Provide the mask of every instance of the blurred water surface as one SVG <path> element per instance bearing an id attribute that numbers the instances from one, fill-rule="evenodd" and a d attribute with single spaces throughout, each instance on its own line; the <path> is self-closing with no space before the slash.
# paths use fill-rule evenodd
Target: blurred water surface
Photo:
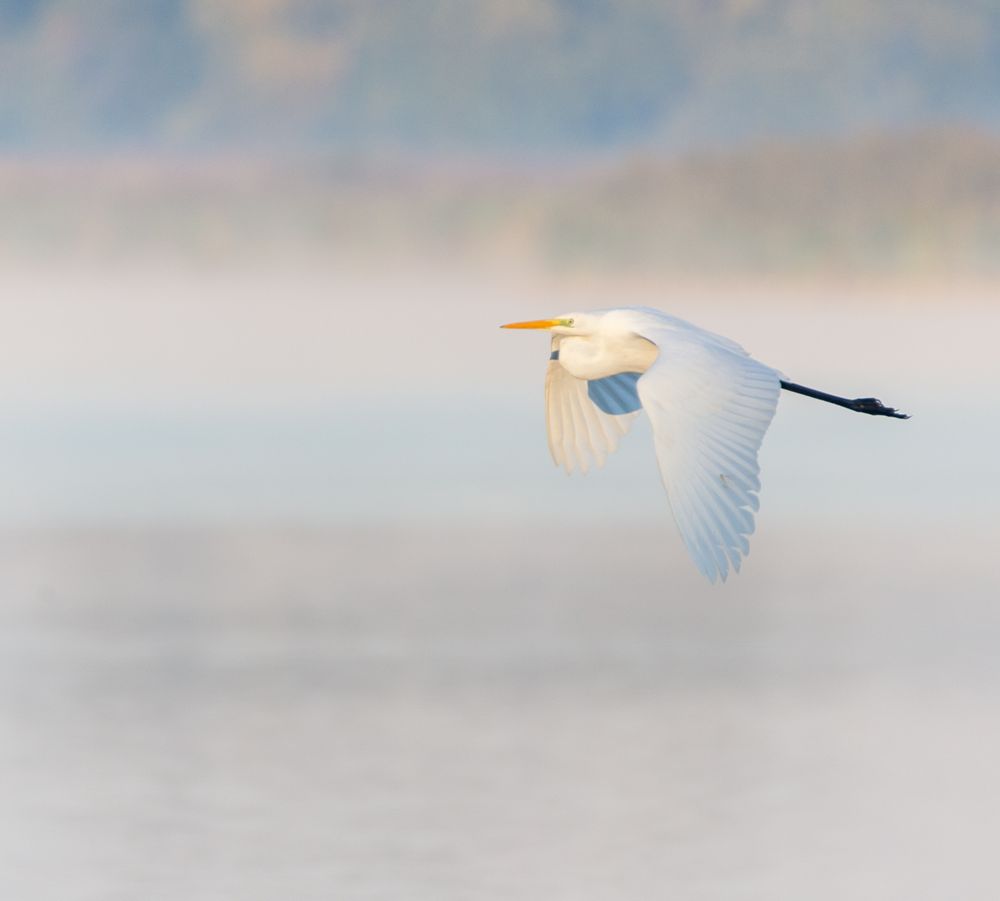
<path id="1" fill-rule="evenodd" d="M 1000 890 L 992 855 L 1000 823 L 1000 679 L 996 505 L 999 369 L 993 347 L 1000 317 L 990 296 L 936 291 L 838 295 L 834 287 L 776 295 L 759 284 L 707 291 L 659 284 L 589 283 L 456 272 L 158 271 L 4 272 L 6 350 L 0 368 L 0 744 L 0 898 L 69 901 L 255 899 L 720 899 L 996 899 Z M 670 522 L 645 426 L 639 424 L 602 472 L 567 480 L 546 456 L 542 406 L 545 336 L 501 333 L 498 323 L 614 304 L 652 303 L 735 338 L 798 381 L 850 395 L 876 394 L 916 415 L 909 423 L 874 419 L 786 396 L 762 449 L 762 514 L 744 572 L 724 586 L 702 584 Z"/>
<path id="2" fill-rule="evenodd" d="M 0 896 L 30 899 L 454 899 L 773 898 L 989 899 L 1000 891 L 994 860 L 1000 743 L 996 530 L 948 542 L 922 528 L 761 529 L 743 575 L 722 588 L 702 584 L 667 528 L 470 525 L 461 527 L 284 529 L 8 530 L 0 540 L 3 603 L 0 696 Z"/>
<path id="3" fill-rule="evenodd" d="M 0 482 L 0 524 L 298 521 L 350 523 L 559 516 L 569 520 L 661 518 L 665 507 L 645 422 L 640 423 L 601 473 L 570 481 L 555 474 L 545 446 L 543 384 L 548 348 L 546 335 L 500 331 L 499 323 L 617 305 L 653 305 L 737 340 L 758 358 L 802 383 L 849 396 L 876 396 L 915 415 L 908 424 L 858 416 L 804 398 L 785 395 L 762 449 L 762 516 L 786 519 L 881 517 L 891 526 L 900 516 L 925 521 L 992 521 L 995 504 L 987 487 L 1000 481 L 999 364 L 994 347 L 1000 312 L 991 291 L 920 286 L 846 290 L 833 285 L 773 288 L 759 283 L 694 288 L 669 282 L 577 281 L 466 269 L 363 272 L 314 265 L 297 268 L 187 270 L 146 268 L 68 271 L 14 270 L 0 274 L 7 347 L 0 359 L 0 468 L 17 476 Z"/>

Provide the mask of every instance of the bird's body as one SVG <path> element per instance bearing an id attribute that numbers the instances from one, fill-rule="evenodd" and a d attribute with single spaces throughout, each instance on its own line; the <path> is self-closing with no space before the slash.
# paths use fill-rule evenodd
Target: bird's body
<path id="1" fill-rule="evenodd" d="M 757 454 L 783 388 L 877 415 L 903 416 L 873 399 L 850 401 L 783 381 L 781 373 L 751 358 L 738 343 L 652 308 L 618 308 L 508 325 L 504 327 L 548 329 L 552 335 L 545 394 L 548 441 L 553 460 L 568 471 L 586 471 L 592 462 L 602 465 L 642 409 L 651 420 L 659 467 L 675 519 L 692 558 L 706 578 L 725 580 L 731 567 L 737 571 L 748 552 L 760 487 Z"/>

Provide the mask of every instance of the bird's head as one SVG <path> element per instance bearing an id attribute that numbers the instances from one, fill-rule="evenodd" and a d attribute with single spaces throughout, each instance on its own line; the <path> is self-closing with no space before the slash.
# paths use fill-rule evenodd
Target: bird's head
<path id="1" fill-rule="evenodd" d="M 568 336 L 572 335 L 585 336 L 594 334 L 597 329 L 599 317 L 593 314 L 583 313 L 569 313 L 550 319 L 528 321 L 505 324 L 500 328 L 519 329 L 544 329 L 560 335 Z"/>

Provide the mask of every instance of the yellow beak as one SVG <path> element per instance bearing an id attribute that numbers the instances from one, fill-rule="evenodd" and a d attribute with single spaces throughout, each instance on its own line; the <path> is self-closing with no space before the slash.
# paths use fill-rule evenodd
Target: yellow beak
<path id="1" fill-rule="evenodd" d="M 536 320 L 532 321 L 518 322 L 502 325 L 501 328 L 518 329 L 549 329 L 561 325 L 564 320 L 554 319 L 547 319 L 545 320 Z"/>

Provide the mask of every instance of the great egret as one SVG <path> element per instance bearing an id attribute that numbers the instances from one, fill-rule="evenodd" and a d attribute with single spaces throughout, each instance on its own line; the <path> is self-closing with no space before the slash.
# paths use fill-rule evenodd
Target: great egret
<path id="1" fill-rule="evenodd" d="M 552 319 L 510 323 L 501 328 L 548 330 L 552 335 L 545 389 L 548 442 L 553 460 L 568 471 L 588 469 L 591 458 L 601 466 L 643 408 L 651 420 L 658 463 L 672 512 L 688 550 L 700 571 L 711 581 L 728 576 L 730 565 L 738 572 L 743 557 L 748 554 L 760 486 L 757 454 L 783 389 L 872 415 L 909 418 L 874 398 L 845 399 L 789 382 L 777 371 L 753 359 L 738 343 L 655 309 L 637 307 L 568 314 Z"/>

